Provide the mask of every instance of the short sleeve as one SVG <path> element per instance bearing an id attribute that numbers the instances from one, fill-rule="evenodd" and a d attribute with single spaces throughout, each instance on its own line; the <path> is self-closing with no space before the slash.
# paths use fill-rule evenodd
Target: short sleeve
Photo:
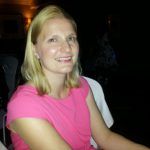
<path id="1" fill-rule="evenodd" d="M 81 85 L 81 91 L 84 97 L 88 97 L 87 96 L 89 92 L 90 87 L 86 79 L 84 79 L 81 75 L 80 79 Z"/>
<path id="2" fill-rule="evenodd" d="M 14 96 L 13 96 L 9 103 L 8 102 L 7 111 L 7 118 L 6 122 L 7 126 L 14 120 L 18 118 L 32 117 L 35 118 L 41 118 L 45 119 L 45 117 L 44 113 L 41 108 L 40 101 L 40 100 L 39 96 L 32 94 L 19 94 Z"/>

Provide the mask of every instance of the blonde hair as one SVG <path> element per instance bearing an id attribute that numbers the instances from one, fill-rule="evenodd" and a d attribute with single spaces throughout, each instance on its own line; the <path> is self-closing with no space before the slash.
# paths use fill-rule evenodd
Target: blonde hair
<path id="1" fill-rule="evenodd" d="M 53 5 L 49 5 L 42 9 L 33 19 L 28 31 L 27 37 L 27 41 L 26 45 L 24 61 L 21 68 L 21 72 L 23 77 L 25 81 L 28 81 L 32 83 L 37 88 L 39 95 L 48 94 L 51 92 L 51 87 L 48 82 L 46 77 L 43 72 L 40 62 L 35 55 L 35 53 L 33 50 L 33 45 L 36 44 L 37 40 L 38 37 L 42 29 L 43 25 L 47 20 L 58 17 L 63 17 L 69 20 L 73 27 L 76 33 L 77 31 L 77 27 L 75 22 L 72 17 L 61 8 L 57 6 Z M 79 87 L 79 83 L 80 69 L 79 61 L 77 61 L 73 68 L 72 72 L 69 73 L 67 77 L 65 83 L 67 85 L 65 86 L 70 88 Z"/>

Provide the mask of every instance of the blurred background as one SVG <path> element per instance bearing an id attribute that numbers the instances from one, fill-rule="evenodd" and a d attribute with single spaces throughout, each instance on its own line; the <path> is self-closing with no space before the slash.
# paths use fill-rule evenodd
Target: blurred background
<path id="1" fill-rule="evenodd" d="M 97 80 L 103 88 L 106 100 L 115 122 L 112 128 L 113 131 L 120 133 L 130 139 L 148 146 L 150 146 L 150 142 L 149 138 L 150 132 L 150 125 L 149 121 L 150 117 L 149 102 L 150 98 L 149 93 L 149 87 L 150 83 L 149 72 L 150 64 L 146 49 L 142 47 L 138 50 L 139 44 L 139 39 L 134 44 L 133 39 L 139 38 L 142 29 L 143 31 L 143 26 L 139 28 L 135 28 L 140 24 L 144 22 L 143 18 L 144 14 L 136 14 L 133 9 L 131 13 L 129 7 L 127 6 L 125 12 L 121 6 L 125 5 L 118 2 L 100 1 L 88 1 L 82 2 L 78 0 L 0 0 L 0 64 L 1 68 L 0 87 L 0 101 L 1 117 L 3 114 L 3 110 L 6 111 L 6 105 L 14 89 L 19 83 L 20 71 L 20 67 L 23 61 L 27 30 L 35 13 L 41 8 L 49 4 L 56 4 L 62 7 L 73 16 L 78 26 L 78 37 L 80 45 L 80 59 L 83 70 L 83 75 L 90 77 Z M 2 136 L 2 131 L 0 134 L 0 139 Z"/>

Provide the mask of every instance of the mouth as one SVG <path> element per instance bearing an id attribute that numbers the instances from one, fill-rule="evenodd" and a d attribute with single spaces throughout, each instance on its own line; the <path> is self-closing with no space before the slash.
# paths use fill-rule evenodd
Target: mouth
<path id="1" fill-rule="evenodd" d="M 64 63 L 69 62 L 72 60 L 72 57 L 70 56 L 66 57 L 59 57 L 55 59 L 56 61 L 61 62 L 66 62 Z"/>

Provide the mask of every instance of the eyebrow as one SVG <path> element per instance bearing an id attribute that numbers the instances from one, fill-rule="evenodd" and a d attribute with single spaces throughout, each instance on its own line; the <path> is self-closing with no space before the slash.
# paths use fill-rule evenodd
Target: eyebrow
<path id="1" fill-rule="evenodd" d="M 76 33 L 73 33 L 69 34 L 69 36 L 77 36 L 77 34 Z"/>
<path id="2" fill-rule="evenodd" d="M 47 36 L 54 37 L 59 37 L 59 35 L 58 34 L 54 34 L 50 35 L 52 34 L 47 34 Z M 71 33 L 67 35 L 67 37 L 70 36 L 75 36 L 76 38 L 77 34 L 75 33 Z"/>

